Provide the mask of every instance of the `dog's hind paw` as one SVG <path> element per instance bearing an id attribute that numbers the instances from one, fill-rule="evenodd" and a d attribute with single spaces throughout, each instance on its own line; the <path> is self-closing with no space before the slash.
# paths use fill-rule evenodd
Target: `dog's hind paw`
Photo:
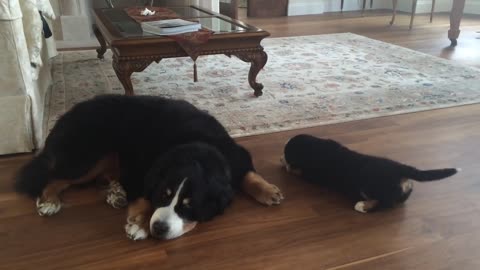
<path id="1" fill-rule="evenodd" d="M 131 224 L 129 223 L 125 225 L 125 230 L 128 238 L 135 241 L 140 240 L 146 239 L 148 236 L 148 232 L 144 229 L 140 227 L 140 226 L 136 224 Z"/>
<path id="2" fill-rule="evenodd" d="M 106 201 L 108 204 L 114 208 L 123 208 L 127 206 L 128 202 L 127 203 L 126 193 L 120 183 L 115 181 L 111 181 L 107 190 Z"/>
<path id="3" fill-rule="evenodd" d="M 41 198 L 37 198 L 36 202 L 36 206 L 38 214 L 41 216 L 50 216 L 55 214 L 59 212 L 61 208 L 61 203 L 59 200 L 53 201 L 42 201 L 42 199 Z"/>

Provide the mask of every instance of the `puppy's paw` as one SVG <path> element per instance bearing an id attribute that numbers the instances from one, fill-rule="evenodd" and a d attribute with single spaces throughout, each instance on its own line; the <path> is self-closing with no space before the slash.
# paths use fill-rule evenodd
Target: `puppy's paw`
<path id="1" fill-rule="evenodd" d="M 355 210 L 362 213 L 368 213 L 368 210 L 366 210 L 365 202 L 364 201 L 360 201 L 356 203 L 354 207 Z"/>
<path id="2" fill-rule="evenodd" d="M 281 156 L 280 160 L 282 164 L 285 168 L 286 171 L 291 174 L 299 176 L 302 174 L 301 171 L 302 170 L 292 168 L 292 166 L 286 162 L 285 157 L 283 156 Z"/>
<path id="3" fill-rule="evenodd" d="M 144 229 L 139 226 L 140 225 L 134 224 L 129 223 L 125 225 L 125 230 L 128 238 L 135 241 L 140 240 L 146 239 L 148 237 L 148 233 L 147 230 Z"/>
<path id="4" fill-rule="evenodd" d="M 269 206 L 274 205 L 279 205 L 284 198 L 284 197 L 280 189 L 276 186 L 272 184 L 266 183 L 262 185 L 262 189 L 258 196 L 254 198 L 261 203 Z"/>
<path id="5" fill-rule="evenodd" d="M 375 209 L 378 204 L 378 201 L 374 200 L 368 200 L 364 201 L 358 201 L 355 205 L 354 209 L 359 212 L 363 213 L 367 213 L 370 212 Z"/>
<path id="6" fill-rule="evenodd" d="M 38 214 L 41 216 L 50 216 L 55 214 L 59 212 L 61 208 L 61 203 L 59 199 L 57 200 L 42 200 L 41 198 L 37 198 L 36 202 L 36 206 Z"/>
<path id="7" fill-rule="evenodd" d="M 115 181 L 111 181 L 108 188 L 106 198 L 106 202 L 111 206 L 114 208 L 118 208 L 117 209 L 126 207 L 128 203 L 127 201 L 126 194 L 125 190 L 123 188 L 120 184 L 120 183 Z"/>

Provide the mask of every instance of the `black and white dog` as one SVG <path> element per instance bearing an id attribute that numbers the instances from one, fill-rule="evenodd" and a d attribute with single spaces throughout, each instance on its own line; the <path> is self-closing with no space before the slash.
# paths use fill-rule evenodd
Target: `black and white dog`
<path id="1" fill-rule="evenodd" d="M 407 200 L 412 191 L 414 180 L 422 182 L 442 179 L 456 174 L 457 170 L 453 168 L 423 171 L 388 159 L 362 154 L 351 150 L 332 140 L 318 138 L 308 135 L 299 135 L 290 139 L 285 146 L 284 155 L 281 160 L 288 171 L 301 176 L 307 180 L 347 194 L 356 201 L 355 210 L 365 213 L 378 208 L 391 207 Z"/>
<path id="2" fill-rule="evenodd" d="M 197 222 L 206 221 L 222 213 L 229 204 L 236 189 L 241 189 L 261 203 L 268 205 L 281 203 L 283 196 L 277 187 L 268 183 L 256 173 L 249 152 L 233 140 L 224 128 L 215 118 L 186 102 L 148 96 L 137 96 L 105 95 L 78 104 L 60 118 L 49 135 L 42 150 L 20 170 L 16 182 L 16 190 L 37 199 L 37 210 L 40 215 L 53 215 L 61 209 L 60 193 L 71 185 L 85 183 L 102 176 L 110 182 L 106 201 L 114 207 L 128 206 L 127 223 L 125 227 L 128 237 L 135 240 L 147 238 L 149 234 L 157 238 L 168 239 L 177 237 L 192 229 Z"/>

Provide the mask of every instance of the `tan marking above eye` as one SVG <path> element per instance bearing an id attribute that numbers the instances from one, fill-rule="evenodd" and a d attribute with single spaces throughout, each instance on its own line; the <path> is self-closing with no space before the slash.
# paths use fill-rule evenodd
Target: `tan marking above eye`
<path id="1" fill-rule="evenodd" d="M 182 202 L 183 204 L 184 205 L 188 207 L 190 207 L 190 199 L 189 198 L 185 198 L 185 200 L 184 198 Z"/>
<path id="2" fill-rule="evenodd" d="M 169 189 L 168 190 L 167 188 L 166 193 L 169 197 L 172 193 L 173 192 Z"/>

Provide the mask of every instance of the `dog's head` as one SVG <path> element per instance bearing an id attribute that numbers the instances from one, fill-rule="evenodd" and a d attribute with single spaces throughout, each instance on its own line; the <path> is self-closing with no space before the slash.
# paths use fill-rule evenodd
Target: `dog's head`
<path id="1" fill-rule="evenodd" d="M 151 202 L 154 209 L 150 222 L 150 229 L 151 235 L 157 238 L 168 239 L 176 238 L 193 229 L 198 222 L 207 221 L 222 213 L 232 200 L 233 194 L 231 183 L 230 169 L 223 155 L 212 146 L 202 143 L 191 143 L 178 146 L 161 156 L 155 163 L 146 178 L 145 189 L 145 198 Z"/>

